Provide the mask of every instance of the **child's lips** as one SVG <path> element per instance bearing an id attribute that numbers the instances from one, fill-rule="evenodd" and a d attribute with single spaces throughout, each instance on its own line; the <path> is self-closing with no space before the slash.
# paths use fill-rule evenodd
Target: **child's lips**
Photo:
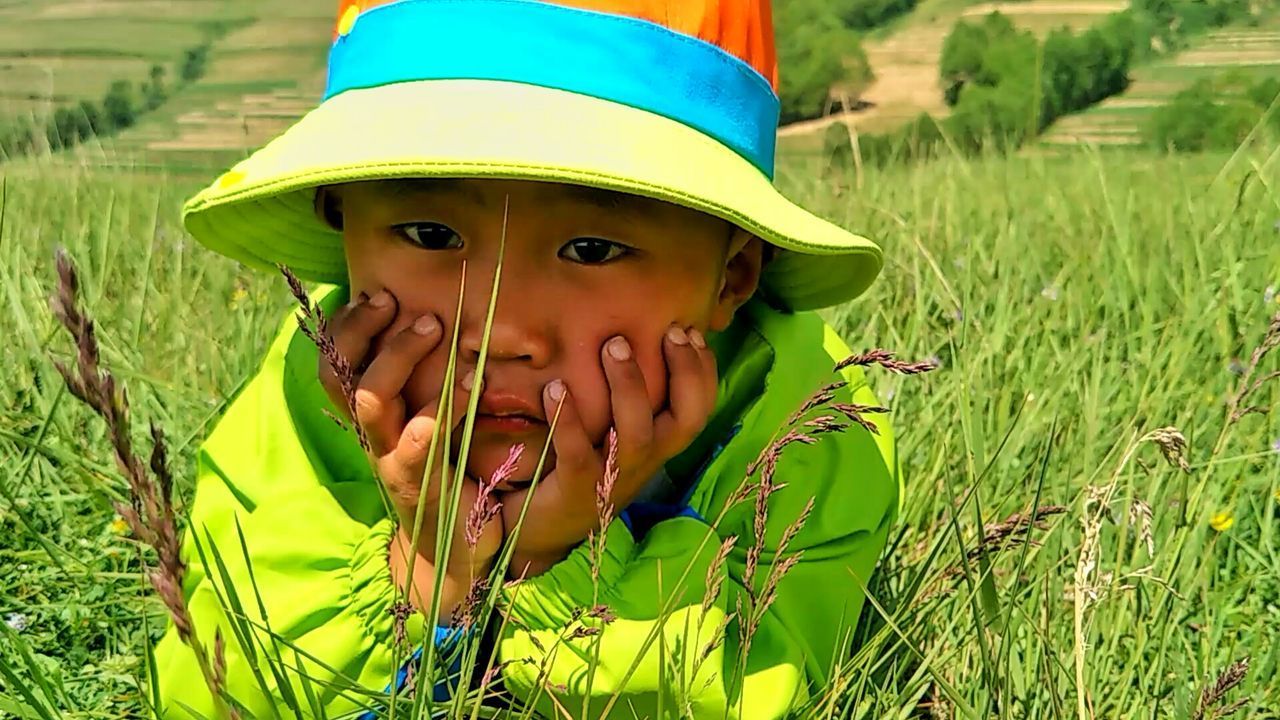
<path id="1" fill-rule="evenodd" d="M 541 415 L 540 408 L 522 397 L 513 393 L 496 391 L 487 391 L 482 395 L 477 411 L 476 428 L 494 432 L 515 434 L 532 432 L 545 428 L 546 424 Z"/>
<path id="2" fill-rule="evenodd" d="M 493 432 L 513 434 L 532 432 L 543 428 L 547 425 L 539 419 L 522 415 L 497 415 L 478 412 L 475 425 L 477 429 Z"/>

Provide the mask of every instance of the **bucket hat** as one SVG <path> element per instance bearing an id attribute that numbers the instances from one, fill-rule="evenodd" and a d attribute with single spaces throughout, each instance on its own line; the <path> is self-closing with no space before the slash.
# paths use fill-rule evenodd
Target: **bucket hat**
<path id="1" fill-rule="evenodd" d="M 183 223 L 195 240 L 249 266 L 268 269 L 281 262 L 307 281 L 347 283 L 342 237 L 315 213 L 315 190 L 322 185 L 392 178 L 500 178 L 568 183 L 650 197 L 718 216 L 782 249 L 767 266 L 761 285 L 793 311 L 829 306 L 860 295 L 882 268 L 881 251 L 873 242 L 817 217 L 783 196 L 772 184 L 779 108 L 777 67 L 770 0 L 341 0 L 331 41 L 326 91 L 320 103 L 279 136 L 231 168 L 184 204 Z"/>

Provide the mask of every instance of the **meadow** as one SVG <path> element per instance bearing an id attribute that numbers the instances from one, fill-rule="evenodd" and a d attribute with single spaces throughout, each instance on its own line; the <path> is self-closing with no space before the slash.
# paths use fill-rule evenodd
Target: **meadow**
<path id="1" fill-rule="evenodd" d="M 917 378 L 872 374 L 877 393 L 893 412 L 907 487 L 902 511 L 864 610 L 861 647 L 810 716 L 868 718 L 1148 718 L 1278 717 L 1280 563 L 1280 429 L 1270 415 L 1278 357 L 1264 353 L 1280 341 L 1280 174 L 1275 155 L 1176 155 L 1083 151 L 948 160 L 838 175 L 810 156 L 785 157 L 779 177 L 784 190 L 819 213 L 880 240 L 886 251 L 886 271 L 867 296 L 827 314 L 855 351 L 878 347 L 939 362 L 939 370 Z M 199 179 L 31 160 L 0 166 L 0 369 L 0 717 L 145 717 L 146 647 L 162 633 L 167 615 L 139 572 L 145 559 L 110 506 L 127 493 L 98 420 L 69 395 L 51 363 L 75 352 L 49 310 L 55 246 L 65 247 L 80 267 L 84 304 L 97 320 L 104 361 L 128 387 L 139 439 L 148 419 L 165 429 L 181 498 L 189 501 L 192 453 L 256 362 L 293 302 L 281 278 L 249 272 L 193 243 L 178 225 L 178 207 Z"/>

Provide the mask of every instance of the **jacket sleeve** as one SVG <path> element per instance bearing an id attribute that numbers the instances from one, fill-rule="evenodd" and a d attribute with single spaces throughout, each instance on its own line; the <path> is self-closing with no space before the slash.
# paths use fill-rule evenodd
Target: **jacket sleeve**
<path id="1" fill-rule="evenodd" d="M 236 398 L 198 454 L 195 497 L 181 554 L 188 568 L 182 589 L 199 637 L 212 656 L 216 631 L 225 641 L 226 687 L 251 717 L 271 717 L 290 693 L 304 709 L 312 706 L 308 693 L 332 716 L 365 706 L 353 686 L 379 691 L 386 687 L 407 651 L 396 651 L 393 609 L 398 597 L 386 561 L 394 526 L 382 508 L 377 486 L 354 470 L 364 457 L 356 455 L 347 473 L 315 462 L 316 444 L 332 448 L 344 442 L 341 430 L 312 406 L 315 415 L 299 416 L 289 395 L 309 371 L 314 378 L 315 359 L 286 324 L 259 373 Z M 214 717 L 213 704 L 193 654 L 171 625 L 155 649 L 154 659 L 162 718 Z M 227 619 L 241 611 L 258 628 L 246 649 Z M 410 644 L 422 641 L 423 618 L 416 614 L 405 625 Z M 267 657 L 291 669 L 284 687 L 270 670 Z M 231 582 L 228 587 L 213 557 L 216 551 Z M 207 566 L 194 543 L 200 541 Z"/>
<path id="2" fill-rule="evenodd" d="M 776 595 L 748 642 L 744 642 L 744 587 L 748 550 L 753 544 L 754 500 L 730 507 L 715 529 L 703 518 L 686 515 L 660 522 L 637 540 L 620 520 L 610 524 L 594 580 L 592 552 L 586 543 L 544 574 L 512 585 L 506 593 L 509 611 L 500 647 L 507 685 L 516 695 L 533 700 L 544 716 L 597 717 L 612 700 L 619 717 L 717 717 L 762 719 L 782 717 L 820 692 L 833 667 L 847 656 L 852 631 L 864 601 L 864 591 L 896 512 L 899 487 L 895 464 L 886 461 L 880 438 L 857 426 L 841 434 L 820 435 L 817 444 L 791 444 L 781 455 L 774 478 L 785 485 L 769 498 L 763 554 L 752 587 L 761 588 L 782 536 L 812 497 L 813 511 L 784 554 L 800 557 L 778 585 Z M 616 618 L 606 624 L 584 611 L 605 604 Z M 725 563 L 715 562 L 723 538 L 738 537 Z M 856 398 L 866 403 L 871 397 L 864 385 Z"/>

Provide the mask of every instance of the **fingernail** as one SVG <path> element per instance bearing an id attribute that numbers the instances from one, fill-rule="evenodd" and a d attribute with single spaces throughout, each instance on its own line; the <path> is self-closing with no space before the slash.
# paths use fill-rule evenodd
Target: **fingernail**
<path id="1" fill-rule="evenodd" d="M 462 379 L 461 384 L 462 388 L 468 392 L 472 390 L 475 380 L 475 371 L 473 370 L 467 373 Z"/>
<path id="2" fill-rule="evenodd" d="M 391 301 L 391 296 L 389 292 L 384 289 L 372 297 L 369 301 L 370 305 L 377 308 L 383 308 L 389 305 Z"/>
<path id="3" fill-rule="evenodd" d="M 438 323 L 433 315 L 428 314 L 420 317 L 413 323 L 413 329 L 417 334 L 425 336 L 433 333 L 438 327 Z"/>
<path id="4" fill-rule="evenodd" d="M 558 379 L 549 383 L 547 387 L 548 396 L 554 401 L 559 401 L 564 397 L 565 389 L 564 383 Z"/>
<path id="5" fill-rule="evenodd" d="M 702 333 L 696 329 L 690 329 L 689 336 L 692 344 L 699 349 L 707 347 L 705 339 Z"/>
<path id="6" fill-rule="evenodd" d="M 608 342 L 607 351 L 612 358 L 618 361 L 625 361 L 631 357 L 631 349 L 629 344 L 625 338 L 619 336 L 612 339 Z"/>
<path id="7" fill-rule="evenodd" d="M 667 332 L 667 337 L 673 344 L 682 346 L 688 344 L 689 340 L 689 336 L 678 326 L 672 326 Z"/>

